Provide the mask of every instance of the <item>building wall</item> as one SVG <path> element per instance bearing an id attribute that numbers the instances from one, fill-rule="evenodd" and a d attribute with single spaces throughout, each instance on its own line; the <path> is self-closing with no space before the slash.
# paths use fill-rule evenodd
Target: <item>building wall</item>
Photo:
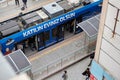
<path id="1" fill-rule="evenodd" d="M 99 65 L 103 68 L 104 72 L 108 72 L 110 76 L 111 75 L 115 80 L 120 80 L 120 75 L 119 77 L 120 69 L 120 0 L 104 0 L 102 12 L 100 23 L 98 36 L 97 43 L 96 51 L 95 60 Z M 92 64 L 93 68 L 95 65 L 93 66 Z"/>

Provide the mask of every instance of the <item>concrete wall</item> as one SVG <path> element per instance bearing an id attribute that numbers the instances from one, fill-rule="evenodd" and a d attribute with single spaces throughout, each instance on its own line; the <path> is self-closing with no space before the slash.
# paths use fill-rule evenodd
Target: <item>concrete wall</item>
<path id="1" fill-rule="evenodd" d="M 98 37 L 96 51 L 95 59 L 97 63 L 101 65 L 104 71 L 107 71 L 111 75 L 113 76 L 115 80 L 120 80 L 120 75 L 119 77 L 120 69 L 120 0 L 104 0 L 102 13 L 100 25 Z M 115 34 L 112 32 L 115 31 Z"/>
<path id="2" fill-rule="evenodd" d="M 96 79 L 97 77 L 97 80 L 103 80 L 103 75 L 105 79 L 106 80 L 114 80 L 114 78 L 109 74 L 110 73 L 106 71 L 101 67 L 102 66 L 97 63 L 95 63 L 97 62 L 93 60 L 91 68 L 91 74 L 93 74 Z"/>

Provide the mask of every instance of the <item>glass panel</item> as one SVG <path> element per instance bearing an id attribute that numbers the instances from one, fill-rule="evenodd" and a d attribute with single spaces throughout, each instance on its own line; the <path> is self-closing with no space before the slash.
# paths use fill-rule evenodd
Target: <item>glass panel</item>
<path id="1" fill-rule="evenodd" d="M 40 47 L 44 46 L 44 33 L 42 33 L 38 35 L 38 46 Z"/>
<path id="2" fill-rule="evenodd" d="M 60 38 L 64 37 L 64 27 L 63 26 L 65 25 L 62 25 L 58 27 L 58 32 L 57 30 L 58 38 Z"/>
<path id="3" fill-rule="evenodd" d="M 74 20 L 71 20 L 69 25 L 70 31 L 68 31 L 72 33 L 73 32 L 74 24 Z"/>
<path id="4" fill-rule="evenodd" d="M 57 27 L 53 29 L 52 30 L 52 35 L 53 37 L 57 37 Z"/>
<path id="5" fill-rule="evenodd" d="M 45 34 L 44 38 L 45 36 L 45 41 L 48 41 L 50 37 L 49 32 L 50 34 L 50 31 L 46 31 Z"/>
<path id="6" fill-rule="evenodd" d="M 65 25 L 65 30 L 71 32 L 72 34 L 73 30 L 73 29 L 75 25 L 75 20 L 70 20 L 72 21 L 68 21 Z"/>
<path id="7" fill-rule="evenodd" d="M 76 20 L 77 24 L 78 23 L 82 22 L 82 15 L 80 15 Z"/>

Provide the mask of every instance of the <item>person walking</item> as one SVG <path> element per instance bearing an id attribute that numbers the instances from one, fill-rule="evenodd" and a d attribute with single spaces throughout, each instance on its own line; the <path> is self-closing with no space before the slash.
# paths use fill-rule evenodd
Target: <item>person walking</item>
<path id="1" fill-rule="evenodd" d="M 87 68 L 86 73 L 86 80 L 89 80 L 90 76 L 90 72 L 89 68 Z"/>
<path id="2" fill-rule="evenodd" d="M 19 7 L 20 3 L 19 5 L 19 0 L 15 0 L 16 7 L 18 5 Z"/>
<path id="3" fill-rule="evenodd" d="M 23 7 L 26 8 L 27 8 L 27 0 L 22 0 L 23 2 Z"/>
<path id="4" fill-rule="evenodd" d="M 63 80 L 67 80 L 68 78 L 67 71 L 64 71 L 64 74 L 62 76 Z"/>
<path id="5" fill-rule="evenodd" d="M 85 80 L 89 80 L 90 76 L 91 72 L 90 74 L 90 69 L 88 68 L 81 74 L 87 77 L 86 78 Z"/>

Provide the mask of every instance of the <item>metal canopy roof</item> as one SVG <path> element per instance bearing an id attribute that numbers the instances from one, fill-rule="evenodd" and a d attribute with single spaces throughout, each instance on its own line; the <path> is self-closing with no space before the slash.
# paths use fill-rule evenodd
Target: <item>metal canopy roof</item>
<path id="1" fill-rule="evenodd" d="M 21 50 L 20 49 L 16 51 L 15 51 L 12 53 L 6 56 L 5 57 L 12 67 L 13 69 L 16 73 L 25 72 L 31 69 L 31 64 L 27 58 Z"/>
<path id="2" fill-rule="evenodd" d="M 78 24 L 77 25 L 83 29 L 89 37 L 91 37 L 97 34 L 98 33 L 99 25 L 100 14 L 97 15 L 89 19 Z"/>

